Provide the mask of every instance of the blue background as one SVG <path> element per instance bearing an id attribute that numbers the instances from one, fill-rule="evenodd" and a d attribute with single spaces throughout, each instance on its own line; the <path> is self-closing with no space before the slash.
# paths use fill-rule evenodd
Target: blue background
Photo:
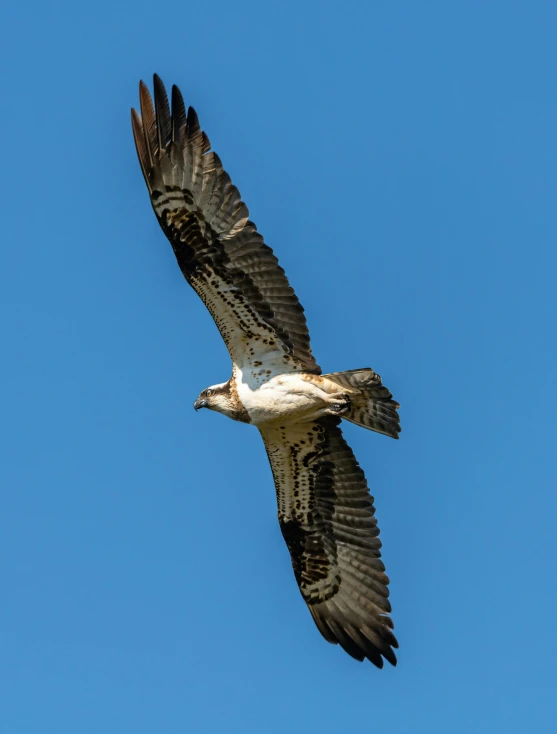
<path id="1" fill-rule="evenodd" d="M 101 2 L 4 3 L 0 27 L 2 176 L 0 182 L 2 217 L 2 386 L 0 556 L 2 560 L 0 730 L 9 734 L 135 732 L 550 732 L 555 725 L 556 486 L 555 271 L 557 174 L 556 4 L 548 1 L 374 2 Z M 134 150 L 129 119 L 140 76 L 150 82 L 152 71 L 182 87 L 268 243 L 275 248 L 307 312 L 316 357 L 326 371 L 373 366 L 401 403 L 403 435 L 399 443 L 348 425 L 345 430 L 375 494 L 400 648 L 399 666 L 378 671 L 323 641 L 301 601 L 278 526 L 271 475 L 258 431 L 209 412 L 193 413 L 192 402 L 202 388 L 229 378 L 229 359 L 211 318 L 183 280 L 150 206 Z"/>

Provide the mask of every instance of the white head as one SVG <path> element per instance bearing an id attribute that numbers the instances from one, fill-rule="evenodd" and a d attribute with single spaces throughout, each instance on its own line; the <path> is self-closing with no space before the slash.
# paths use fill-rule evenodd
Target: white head
<path id="1" fill-rule="evenodd" d="M 232 379 L 227 382 L 215 385 L 207 388 L 201 392 L 198 398 L 194 403 L 194 407 L 196 411 L 202 408 L 207 408 L 223 414 L 235 420 L 248 423 L 250 422 L 249 416 L 239 398 Z"/>
<path id="2" fill-rule="evenodd" d="M 211 386 L 202 391 L 197 399 L 194 403 L 194 408 L 196 411 L 202 408 L 207 408 L 227 415 L 232 411 L 231 400 L 230 387 L 228 382 Z"/>

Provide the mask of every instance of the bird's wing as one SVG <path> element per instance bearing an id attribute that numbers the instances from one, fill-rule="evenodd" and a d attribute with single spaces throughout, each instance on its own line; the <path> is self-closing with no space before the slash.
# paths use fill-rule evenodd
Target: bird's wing
<path id="1" fill-rule="evenodd" d="M 343 437 L 336 417 L 327 417 L 311 422 L 265 428 L 260 428 L 275 479 L 280 527 L 289 550 L 296 579 L 317 627 L 329 642 L 340 644 L 346 652 L 359 660 L 366 658 L 379 667 L 383 667 L 383 657 L 394 665 L 397 659 L 392 648 L 398 647 L 389 613 L 391 608 L 388 598 L 388 578 L 381 560 L 379 532 L 374 515 L 373 499 L 370 495 L 364 474 Z"/>
<path id="2" fill-rule="evenodd" d="M 186 112 L 181 93 L 175 85 L 172 89 L 172 111 L 162 81 L 154 75 L 155 106 L 144 82 L 140 84 L 140 115 L 132 109 L 132 125 L 137 152 L 155 213 L 172 246 L 182 272 L 210 311 L 225 342 L 234 364 L 241 368 L 275 361 L 278 371 L 285 372 L 302 369 L 316 373 L 321 373 L 312 355 L 304 312 L 277 259 L 248 217 L 248 210 L 217 155 L 211 151 L 208 137 L 201 131 L 196 113 L 191 107 Z"/>

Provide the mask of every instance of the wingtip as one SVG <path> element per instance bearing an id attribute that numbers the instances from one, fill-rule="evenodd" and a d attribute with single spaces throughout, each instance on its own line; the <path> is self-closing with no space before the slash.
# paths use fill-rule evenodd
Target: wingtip
<path id="1" fill-rule="evenodd" d="M 197 113 L 193 106 L 189 106 L 187 110 L 187 120 L 188 128 L 191 134 L 197 133 L 200 129 L 199 120 Z"/>
<path id="2" fill-rule="evenodd" d="M 145 116 L 145 112 L 144 108 L 148 107 L 152 109 L 153 107 L 152 97 L 148 85 L 142 80 L 140 80 L 139 85 L 140 107 L 141 107 L 142 115 Z"/>
<path id="3" fill-rule="evenodd" d="M 184 101 L 179 87 L 175 84 L 173 84 L 171 90 L 172 123 L 172 141 L 179 142 L 183 133 L 183 129 L 186 126 L 187 118 Z"/>
<path id="4" fill-rule="evenodd" d="M 161 152 L 167 148 L 171 140 L 171 131 L 172 127 L 170 106 L 165 87 L 159 75 L 155 73 L 153 78 L 155 109 L 158 148 Z"/>
<path id="5" fill-rule="evenodd" d="M 164 84 L 160 76 L 156 73 L 153 73 L 153 86 L 156 94 L 164 94 L 166 97 L 166 92 Z"/>
<path id="6" fill-rule="evenodd" d="M 391 654 L 389 657 L 385 656 L 385 658 L 393 667 L 397 667 L 398 661 L 395 653 L 391 650 Z"/>
<path id="7" fill-rule="evenodd" d="M 149 161 L 149 154 L 146 146 L 142 118 L 135 108 L 131 108 L 131 121 L 134 140 L 138 157 L 144 178 L 150 191 L 149 175 L 148 173 Z"/>

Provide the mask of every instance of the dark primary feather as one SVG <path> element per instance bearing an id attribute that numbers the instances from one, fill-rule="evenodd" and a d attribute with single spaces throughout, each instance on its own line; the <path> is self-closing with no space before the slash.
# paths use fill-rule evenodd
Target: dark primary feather
<path id="1" fill-rule="evenodd" d="M 266 245 L 249 216 L 248 210 L 215 153 L 211 152 L 208 137 L 201 131 L 195 111 L 190 107 L 187 113 L 178 87 L 172 87 L 172 111 L 162 81 L 154 75 L 154 106 L 147 87 L 140 82 L 140 116 L 132 109 L 132 125 L 137 152 L 153 206 L 162 227 L 172 245 L 182 272 L 209 308 L 234 359 L 241 357 L 239 344 L 257 342 L 260 349 L 269 350 L 277 344 L 292 361 L 292 367 L 316 373 L 320 372 L 311 352 L 309 335 L 303 310 L 272 250 Z"/>
<path id="2" fill-rule="evenodd" d="M 328 417 L 312 422 L 261 430 L 275 479 L 280 527 L 290 552 L 296 580 L 317 626 L 327 640 L 341 645 L 346 652 L 359 660 L 367 659 L 379 667 L 383 667 L 383 657 L 395 666 L 397 659 L 393 650 L 398 644 L 392 630 L 387 576 L 380 555 L 381 544 L 373 504 L 364 474 L 341 433 L 339 418 Z"/>

